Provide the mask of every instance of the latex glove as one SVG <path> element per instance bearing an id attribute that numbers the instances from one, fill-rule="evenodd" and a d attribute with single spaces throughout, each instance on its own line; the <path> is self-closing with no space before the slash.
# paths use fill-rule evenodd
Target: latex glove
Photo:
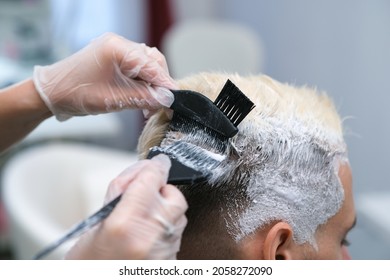
<path id="1" fill-rule="evenodd" d="M 166 183 L 170 166 L 170 159 L 164 155 L 159 155 L 150 160 L 143 160 L 126 170 L 111 182 L 106 198 L 107 203 L 123 192 L 122 198 L 108 217 L 99 225 L 83 235 L 67 255 L 66 258 L 77 259 L 175 259 L 180 247 L 182 233 L 187 223 L 186 218 L 184 214 L 188 206 L 181 192 L 175 187 Z"/>
<path id="2" fill-rule="evenodd" d="M 173 94 L 168 89 L 177 89 L 177 85 L 170 76 L 165 58 L 157 49 L 133 42 L 112 33 L 107 33 L 91 42 L 88 46 L 71 56 L 52 65 L 46 66 L 35 66 L 33 76 L 34 84 L 42 99 L 58 120 L 62 121 L 76 115 L 85 115 L 109 112 L 132 108 L 139 108 L 144 109 L 148 112 L 164 107 L 169 107 L 174 99 Z"/>

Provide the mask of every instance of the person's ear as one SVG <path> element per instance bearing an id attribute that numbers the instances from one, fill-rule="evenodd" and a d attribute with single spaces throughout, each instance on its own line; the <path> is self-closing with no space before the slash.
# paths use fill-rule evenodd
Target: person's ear
<path id="1" fill-rule="evenodd" d="M 266 234 L 264 242 L 263 251 L 263 255 L 264 259 L 269 260 L 284 260 L 293 259 L 293 252 L 295 245 L 293 238 L 293 231 L 290 225 L 284 222 L 276 222 L 270 229 Z"/>

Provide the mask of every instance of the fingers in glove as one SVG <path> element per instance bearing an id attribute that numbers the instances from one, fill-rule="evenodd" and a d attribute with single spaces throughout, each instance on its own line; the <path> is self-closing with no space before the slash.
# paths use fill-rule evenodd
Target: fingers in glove
<path id="1" fill-rule="evenodd" d="M 178 87 L 175 81 L 170 77 L 166 61 L 164 56 L 155 48 L 151 48 L 143 44 L 138 44 L 131 49 L 126 50 L 124 54 L 120 64 L 120 68 L 123 74 L 128 77 L 135 79 L 139 79 L 144 81 L 148 83 L 153 86 L 158 86 L 173 89 L 177 89 Z"/>
<path id="2" fill-rule="evenodd" d="M 139 183 L 134 186 L 131 183 L 136 179 L 140 172 L 147 172 L 148 174 L 153 170 L 157 170 L 156 174 L 152 174 L 152 178 L 156 181 L 160 181 L 155 186 L 154 192 L 159 190 L 161 186 L 166 184 L 166 182 L 171 164 L 168 156 L 162 154 L 157 156 L 156 156 L 150 160 L 142 160 L 131 166 L 127 168 L 123 171 L 110 183 L 105 199 L 106 203 L 114 199 L 119 195 L 125 192 L 129 188 L 133 188 L 128 191 L 136 192 L 141 186 L 142 188 L 142 183 Z M 141 194 L 143 191 L 141 189 Z M 132 189 L 136 188 L 136 190 Z"/>
<path id="3" fill-rule="evenodd" d="M 163 237 L 170 240 L 171 243 L 181 238 L 182 233 L 187 223 L 187 220 L 184 214 L 188 208 L 188 205 L 183 195 L 175 186 L 171 185 L 166 185 L 160 189 L 161 199 L 161 207 L 157 208 L 154 213 L 154 217 L 160 224 L 163 227 L 164 235 Z"/>
<path id="4" fill-rule="evenodd" d="M 164 155 L 159 155 L 150 160 L 144 160 L 129 168 L 122 172 L 117 178 L 113 180 L 109 187 L 108 198 L 112 199 L 121 193 L 123 193 L 120 201 L 113 211 L 129 213 L 128 211 L 136 211 L 133 213 L 137 213 L 145 211 L 144 208 L 148 209 L 150 204 L 155 202 L 156 199 L 160 196 L 159 191 L 166 183 L 168 176 L 169 169 L 171 165 L 169 158 Z M 143 215 L 144 213 L 139 213 Z"/>

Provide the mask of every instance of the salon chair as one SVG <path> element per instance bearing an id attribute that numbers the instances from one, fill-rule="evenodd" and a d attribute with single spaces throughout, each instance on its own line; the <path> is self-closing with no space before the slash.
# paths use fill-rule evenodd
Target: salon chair
<path id="1" fill-rule="evenodd" d="M 242 75 L 251 74 L 256 74 L 263 70 L 264 58 L 264 48 L 260 36 L 247 26 L 231 21 L 196 19 L 198 20 L 187 20 L 179 21 L 172 26 L 164 35 L 162 42 L 162 52 L 166 57 L 170 72 L 174 78 L 179 79 L 192 74 L 204 71 L 221 71 L 225 72 L 238 73 Z"/>

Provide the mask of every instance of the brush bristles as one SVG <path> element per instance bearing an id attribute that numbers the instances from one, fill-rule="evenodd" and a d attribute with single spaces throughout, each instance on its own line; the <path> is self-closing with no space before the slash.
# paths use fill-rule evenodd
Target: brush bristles
<path id="1" fill-rule="evenodd" d="M 255 106 L 253 102 L 242 93 L 240 89 L 235 86 L 230 80 L 227 80 L 223 88 L 214 103 L 230 120 L 233 124 L 237 127 L 240 122 L 244 119 Z"/>
<path id="2" fill-rule="evenodd" d="M 211 172 L 215 168 L 219 165 L 225 156 L 219 155 L 220 159 L 217 159 L 210 156 L 211 153 L 198 146 L 185 142 L 181 141 L 177 141 L 172 144 L 168 146 L 162 147 L 154 147 L 153 149 L 157 150 L 166 154 L 171 158 L 197 171 L 201 171 L 205 175 Z"/>

